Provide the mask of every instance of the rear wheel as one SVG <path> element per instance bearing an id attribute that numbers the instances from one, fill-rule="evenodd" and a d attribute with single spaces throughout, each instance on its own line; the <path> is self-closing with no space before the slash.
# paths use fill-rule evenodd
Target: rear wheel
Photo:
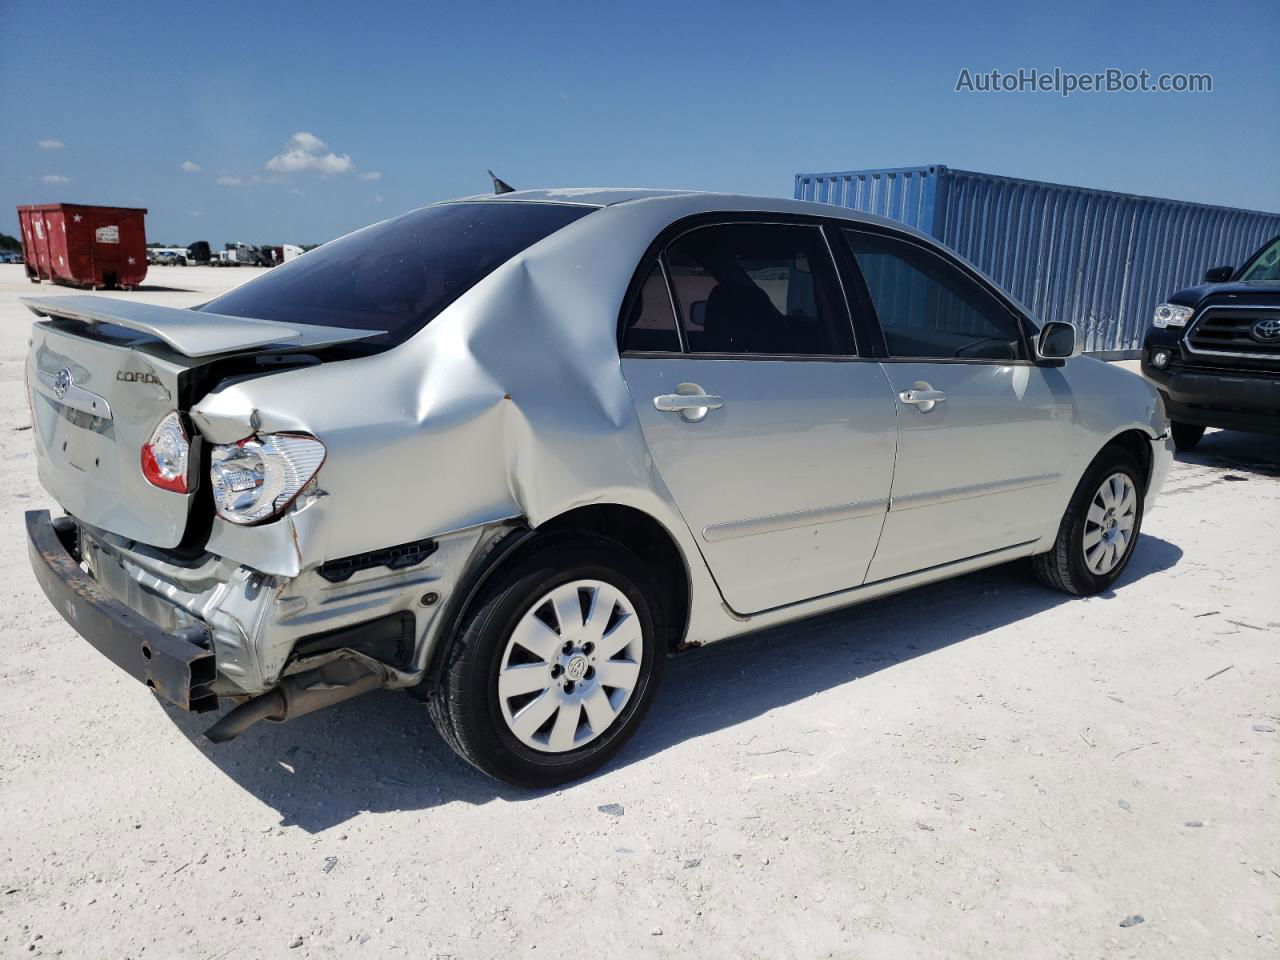
<path id="1" fill-rule="evenodd" d="M 664 655 L 659 642 L 666 634 L 661 605 L 650 573 L 633 553 L 618 543 L 601 537 L 568 534 L 549 538 L 499 573 L 464 617 L 438 687 L 428 699 L 431 714 L 443 737 L 458 754 L 483 772 L 512 784 L 547 787 L 580 777 L 604 764 L 636 730 L 654 695 Z"/>
<path id="2" fill-rule="evenodd" d="M 1196 447 L 1202 438 L 1205 431 L 1205 426 L 1176 422 L 1172 422 L 1170 426 L 1175 449 L 1180 452 L 1190 451 Z"/>
<path id="3" fill-rule="evenodd" d="M 1116 581 L 1130 560 L 1141 529 L 1144 489 L 1141 470 L 1133 456 L 1120 448 L 1107 448 L 1093 462 L 1076 488 L 1060 526 L 1052 551 L 1033 557 L 1033 567 L 1039 579 L 1048 586 L 1076 595 L 1091 595 L 1105 590 Z"/>

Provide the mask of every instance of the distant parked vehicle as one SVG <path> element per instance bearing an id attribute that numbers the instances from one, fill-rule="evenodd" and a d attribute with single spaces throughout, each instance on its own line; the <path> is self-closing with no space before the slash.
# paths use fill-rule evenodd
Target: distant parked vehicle
<path id="1" fill-rule="evenodd" d="M 260 247 L 243 242 L 227 243 L 224 251 L 219 251 L 213 263 L 218 266 L 271 266 L 270 260 Z"/>
<path id="2" fill-rule="evenodd" d="M 207 241 L 196 241 L 186 248 L 186 253 L 188 264 L 208 264 L 212 258 L 212 253 L 209 245 Z"/>
<path id="3" fill-rule="evenodd" d="M 274 266 L 289 262 L 304 253 L 301 247 L 290 244 L 284 244 L 263 248 L 269 257 L 269 266 Z"/>
<path id="4" fill-rule="evenodd" d="M 154 248 L 149 252 L 148 261 L 157 265 L 162 266 L 187 265 L 186 248 Z"/>
<path id="5" fill-rule="evenodd" d="M 1254 254 L 1243 267 L 1219 266 L 1206 271 L 1203 284 L 1178 291 L 1157 307 L 1145 337 L 1141 363 L 1144 374 L 1159 388 L 1170 420 L 1173 440 L 1178 451 L 1192 450 L 1200 441 L 1207 426 L 1263 433 L 1280 433 L 1280 235 Z"/>

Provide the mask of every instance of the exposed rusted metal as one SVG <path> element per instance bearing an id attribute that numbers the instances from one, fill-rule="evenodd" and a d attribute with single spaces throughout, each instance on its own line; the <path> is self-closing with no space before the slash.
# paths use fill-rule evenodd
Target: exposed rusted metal
<path id="1" fill-rule="evenodd" d="M 55 525 L 48 511 L 28 511 L 25 516 L 30 557 L 38 582 L 56 609 L 95 649 L 164 699 L 184 709 L 201 712 L 217 709 L 219 699 L 210 688 L 216 675 L 214 654 L 207 647 L 208 637 L 200 627 L 173 634 L 163 630 L 111 596 L 81 568 L 73 555 L 75 531 L 73 524 Z"/>
<path id="2" fill-rule="evenodd" d="M 276 688 L 239 705 L 222 717 L 205 732 L 206 738 L 215 743 L 226 742 L 241 734 L 250 726 L 262 720 L 283 722 L 385 686 L 388 673 L 370 662 L 350 656 L 330 661 L 312 670 L 286 677 Z"/>

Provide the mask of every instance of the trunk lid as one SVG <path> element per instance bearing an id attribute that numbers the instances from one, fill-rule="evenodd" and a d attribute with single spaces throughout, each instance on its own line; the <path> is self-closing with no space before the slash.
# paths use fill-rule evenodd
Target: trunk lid
<path id="1" fill-rule="evenodd" d="M 39 478 L 44 487 L 70 515 L 93 526 L 162 549 L 181 545 L 202 477 L 199 438 L 186 423 L 192 444 L 187 494 L 151 486 L 142 473 L 142 450 L 161 420 L 174 411 L 184 413 L 199 397 L 190 395 L 196 372 L 214 358 L 269 350 L 273 353 L 315 348 L 377 335 L 378 331 L 348 330 L 331 327 L 302 327 L 92 296 L 63 296 L 27 299 L 28 308 L 45 319 L 34 323 L 26 367 Z"/>

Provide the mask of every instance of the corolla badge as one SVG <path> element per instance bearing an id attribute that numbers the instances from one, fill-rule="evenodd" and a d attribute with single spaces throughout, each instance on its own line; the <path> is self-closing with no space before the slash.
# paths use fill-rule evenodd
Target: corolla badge
<path id="1" fill-rule="evenodd" d="M 74 383 L 71 371 L 68 367 L 64 367 L 59 370 L 54 379 L 52 387 L 56 397 L 60 400 L 64 398 L 68 390 Z"/>
<path id="2" fill-rule="evenodd" d="M 1280 341 L 1280 319 L 1269 318 L 1260 320 L 1253 324 L 1251 331 L 1252 337 L 1259 342 L 1268 343 Z"/>

